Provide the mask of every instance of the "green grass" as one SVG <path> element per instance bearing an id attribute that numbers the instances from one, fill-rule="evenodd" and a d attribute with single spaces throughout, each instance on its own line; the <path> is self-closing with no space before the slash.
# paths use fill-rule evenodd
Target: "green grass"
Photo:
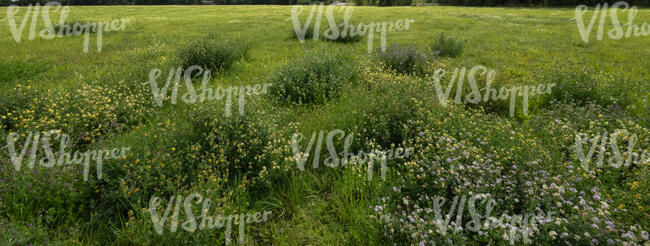
<path id="1" fill-rule="evenodd" d="M 57 168 L 14 171 L 5 148 L 0 150 L 0 241 L 15 245 L 41 244 L 68 245 L 203 245 L 224 243 L 224 229 L 172 233 L 156 234 L 146 209 L 151 196 L 187 195 L 195 190 L 212 198 L 224 214 L 273 210 L 273 215 L 267 223 L 249 225 L 245 239 L 257 245 L 366 245 L 419 244 L 410 233 L 426 233 L 422 228 L 399 231 L 413 224 L 379 223 L 374 207 L 379 205 L 396 218 L 409 206 L 396 207 L 402 199 L 410 199 L 412 207 L 418 197 L 440 195 L 451 199 L 454 195 L 484 193 L 502 199 L 495 211 L 516 214 L 538 207 L 548 210 L 557 202 L 569 201 L 579 205 L 578 193 L 564 193 L 555 197 L 552 185 L 577 189 L 596 212 L 564 206 L 556 209 L 565 222 L 543 226 L 532 238 L 538 245 L 558 245 L 566 240 L 576 245 L 589 244 L 585 231 L 604 245 L 609 238 L 627 241 L 620 232 L 605 231 L 605 221 L 613 221 L 617 229 L 634 230 L 638 244 L 644 244 L 640 232 L 650 230 L 647 194 L 650 188 L 649 165 L 618 168 L 607 167 L 590 174 L 580 168 L 571 146 L 576 134 L 625 129 L 638 135 L 640 149 L 649 149 L 650 124 L 649 37 L 636 37 L 583 43 L 573 18 L 575 9 L 479 8 L 455 7 L 354 7 L 353 22 L 360 23 L 414 19 L 407 31 L 387 32 L 387 43 L 426 47 L 442 33 L 463 42 L 462 56 L 431 59 L 427 69 L 485 66 L 496 71 L 495 84 L 502 86 L 557 83 L 557 92 L 545 99 L 531 100 L 529 116 L 508 117 L 508 104 L 494 101 L 478 105 L 440 105 L 426 76 L 394 74 L 367 53 L 367 36 L 359 42 L 330 42 L 308 39 L 303 43 L 287 36 L 291 6 L 104 6 L 100 7 L 71 7 L 68 19 L 96 21 L 130 18 L 124 31 L 104 32 L 102 53 L 95 50 L 96 34 L 90 34 L 89 53 L 82 53 L 83 36 L 27 40 L 28 24 L 21 44 L 14 41 L 7 25 L 5 8 L 0 8 L 0 138 L 4 142 L 8 133 L 60 129 L 74 137 L 79 150 L 124 146 L 132 147 L 125 160 L 104 162 L 104 180 L 83 182 L 76 167 L 72 172 Z M 245 117 L 224 121 L 222 101 L 156 106 L 146 83 L 151 69 L 162 69 L 161 82 L 170 70 L 184 63 L 177 53 L 182 47 L 209 34 L 248 42 L 247 59 L 236 59 L 219 73 L 213 73 L 212 87 L 272 83 L 277 72 L 316 50 L 341 51 L 363 65 L 352 80 L 334 85 L 338 95 L 314 104 L 278 103 L 273 94 L 247 97 Z M 364 169 L 312 167 L 309 158 L 306 171 L 297 170 L 289 144 L 293 133 L 327 132 L 339 128 L 356 135 L 352 149 L 391 148 L 390 144 L 416 147 L 417 153 L 411 159 L 394 161 L 384 182 L 377 176 L 366 182 Z M 484 237 L 465 232 L 449 237 L 457 244 L 480 245 L 507 245 L 497 230 Z M 479 158 L 491 159 L 496 166 L 478 173 L 457 166 L 469 166 Z M 440 162 L 436 175 L 425 175 L 417 168 Z M 650 10 L 640 9 L 634 23 L 650 22 Z M 603 200 L 607 199 L 608 209 L 591 198 L 596 185 Z M 447 244 L 446 238 L 434 233 L 428 236 L 438 244 Z M 535 180 L 535 192 L 528 194 L 522 184 Z M 444 159 L 463 156 L 463 150 L 472 157 L 448 163 Z M 490 187 L 499 178 L 515 184 Z M 600 218 L 599 229 L 591 229 L 592 218 Z M 375 33 L 373 51 L 380 46 L 379 33 Z M 455 140 L 452 144 L 439 140 L 440 136 Z M 567 231 L 571 237 L 560 239 L 558 234 Z M 551 230 L 558 233 L 556 240 L 548 235 Z M 465 177 L 471 177 L 469 186 L 463 186 Z M 447 184 L 433 183 L 445 177 Z M 237 114 L 237 103 L 233 103 L 233 114 Z M 322 158 L 328 153 L 323 143 Z M 528 163 L 539 159 L 538 166 Z"/>

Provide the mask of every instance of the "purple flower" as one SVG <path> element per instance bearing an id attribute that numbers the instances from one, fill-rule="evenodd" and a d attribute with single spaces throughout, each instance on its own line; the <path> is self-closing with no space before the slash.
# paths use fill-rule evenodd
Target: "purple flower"
<path id="1" fill-rule="evenodd" d="M 634 236 L 633 232 L 629 231 L 621 236 L 624 238 L 626 238 L 631 240 L 633 241 L 637 240 L 635 238 L 635 234 Z"/>

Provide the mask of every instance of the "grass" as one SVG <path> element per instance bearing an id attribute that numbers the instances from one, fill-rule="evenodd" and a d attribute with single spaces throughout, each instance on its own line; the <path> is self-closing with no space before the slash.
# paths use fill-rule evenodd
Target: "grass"
<path id="1" fill-rule="evenodd" d="M 507 103 L 493 102 L 476 105 L 439 105 L 427 77 L 393 73 L 367 54 L 367 36 L 360 42 L 297 41 L 286 36 L 291 6 L 106 6 L 98 7 L 71 7 L 69 19 L 96 21 L 130 18 L 125 30 L 104 35 L 102 53 L 93 48 L 83 54 L 83 36 L 28 40 L 28 25 L 21 43 L 14 42 L 6 21 L 0 22 L 0 140 L 9 133 L 60 129 L 74 137 L 77 150 L 131 146 L 126 159 L 104 162 L 104 179 L 80 180 L 81 167 L 13 170 L 6 149 L 0 149 L 0 241 L 13 245 L 44 244 L 81 245 L 163 245 L 224 243 L 223 229 L 170 233 L 156 234 L 146 209 L 151 196 L 167 197 L 197 191 L 212 198 L 220 213 L 228 214 L 273 210 L 269 222 L 247 226 L 245 240 L 259 245 L 356 245 L 419 244 L 410 234 L 438 243 L 507 245 L 499 229 L 481 236 L 465 232 L 448 236 L 428 232 L 428 227 L 417 222 L 398 223 L 403 211 L 416 210 L 415 205 L 428 206 L 420 197 L 490 194 L 500 200 L 494 212 L 515 214 L 534 209 L 556 210 L 563 223 L 543 225 L 531 238 L 538 245 L 589 244 L 593 238 L 603 244 L 609 239 L 644 244 L 642 232 L 650 229 L 647 195 L 650 184 L 648 164 L 615 169 L 608 167 L 591 172 L 582 170 L 571 147 L 577 133 L 597 134 L 603 130 L 625 129 L 639 135 L 638 149 L 648 149 L 650 130 L 647 36 L 582 43 L 574 20 L 574 9 L 477 8 L 457 7 L 354 7 L 355 24 L 413 18 L 409 31 L 387 32 L 387 45 L 398 44 L 426 47 L 439 32 L 463 41 L 462 56 L 432 59 L 426 66 L 447 69 L 482 65 L 495 70 L 499 86 L 557 83 L 559 90 L 544 100 L 531 101 L 530 114 L 509 118 Z M 270 82 L 278 72 L 315 50 L 341 51 L 363 65 L 352 80 L 331 85 L 337 96 L 309 96 L 320 100 L 315 104 L 281 104 L 270 94 L 246 99 L 246 115 L 224 121 L 222 101 L 156 105 L 146 82 L 153 67 L 166 71 L 183 65 L 178 51 L 192 40 L 203 38 L 208 33 L 248 42 L 247 59 L 234 59 L 209 81 L 211 87 L 249 85 Z M 352 151 L 410 146 L 417 148 L 413 159 L 391 161 L 387 179 L 366 181 L 364 167 L 312 169 L 308 159 L 306 171 L 298 171 L 288 142 L 294 133 L 328 132 L 338 128 L 355 135 Z M 634 23 L 650 22 L 650 10 L 640 9 Z M 592 209 L 571 207 L 583 198 Z M 473 163 L 489 159 L 494 163 L 488 168 Z M 607 230 L 606 220 L 625 232 Z M 380 46 L 379 33 L 375 33 L 373 50 Z M 6 18 L 6 9 L 0 8 L 0 20 Z M 624 235 L 630 231 L 635 235 L 635 241 Z M 377 220 L 390 214 L 395 220 Z M 323 144 L 322 159 L 328 151 Z M 233 243 L 239 238 L 234 229 Z M 559 238 L 564 231 L 571 237 Z"/>

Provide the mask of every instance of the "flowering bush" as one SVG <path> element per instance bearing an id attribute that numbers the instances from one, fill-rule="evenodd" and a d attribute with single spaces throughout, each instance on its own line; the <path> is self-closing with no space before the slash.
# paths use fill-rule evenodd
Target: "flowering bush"
<path id="1" fill-rule="evenodd" d="M 532 242 L 553 244 L 564 243 L 590 244 L 594 241 L 605 243 L 643 243 L 647 223 L 631 224 L 622 223 L 619 217 L 636 216 L 647 217 L 647 214 L 629 214 L 623 205 L 617 205 L 624 196 L 603 189 L 614 185 L 606 175 L 619 172 L 597 171 L 585 172 L 570 149 L 577 129 L 570 126 L 583 124 L 584 120 L 575 122 L 555 120 L 555 125 L 540 119 L 540 124 L 534 127 L 545 127 L 539 133 L 544 141 L 553 141 L 553 143 L 538 142 L 535 137 L 537 130 L 531 131 L 504 121 L 499 124 L 491 123 L 496 119 L 480 114 L 464 113 L 457 108 L 447 113 L 438 113 L 427 121 L 429 125 L 405 145 L 415 147 L 416 157 L 403 164 L 399 185 L 375 207 L 378 219 L 390 240 L 416 243 L 507 243 L 511 240 L 523 242 L 525 234 Z M 479 218 L 485 229 L 476 232 L 467 230 L 474 218 L 466 214 L 461 216 L 462 224 L 456 224 L 455 213 L 452 214 L 448 232 L 441 230 L 441 221 L 433 216 L 432 204 L 435 196 L 445 197 L 448 201 L 442 211 L 449 211 L 452 197 L 461 195 L 485 197 L 495 199 L 494 216 Z M 542 211 L 555 213 L 553 220 L 539 220 L 529 228 L 518 227 L 512 222 L 496 227 L 487 227 L 486 221 L 494 222 L 500 214 L 521 214 Z M 638 168 L 640 181 L 634 181 L 631 187 L 638 187 L 639 182 L 647 183 L 648 175 L 640 174 L 648 168 L 647 164 L 642 167 L 632 167 L 632 171 Z M 647 134 L 648 130 L 620 121 L 618 127 L 628 127 L 639 134 Z M 625 171 L 616 175 L 616 179 L 636 179 L 634 175 L 626 175 Z M 567 149 L 546 149 L 541 147 L 549 145 L 558 146 L 567 146 Z M 590 118 L 588 109 L 574 115 Z M 553 111 L 572 118 L 573 113 L 566 115 L 566 105 L 562 110 Z M 476 208 L 483 212 L 486 204 L 477 202 Z M 643 201 L 638 201 L 639 210 L 643 210 Z M 585 126 L 594 128 L 593 122 Z"/>

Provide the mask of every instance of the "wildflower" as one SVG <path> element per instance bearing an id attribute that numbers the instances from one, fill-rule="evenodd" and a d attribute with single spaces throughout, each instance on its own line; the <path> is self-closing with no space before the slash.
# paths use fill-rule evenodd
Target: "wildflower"
<path id="1" fill-rule="evenodd" d="M 631 240 L 632 241 L 636 241 L 636 239 L 634 233 L 630 231 L 629 231 L 621 236 L 624 238 L 626 238 Z"/>

